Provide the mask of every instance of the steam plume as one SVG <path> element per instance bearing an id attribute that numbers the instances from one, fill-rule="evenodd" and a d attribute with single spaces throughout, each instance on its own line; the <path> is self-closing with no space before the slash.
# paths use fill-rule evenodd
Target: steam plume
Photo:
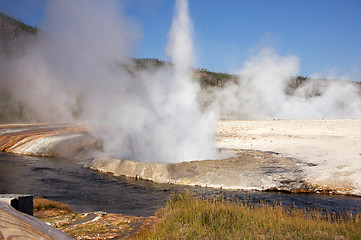
<path id="1" fill-rule="evenodd" d="M 200 113 L 196 98 L 199 87 L 190 80 L 190 65 L 193 60 L 192 37 L 192 26 L 188 13 L 187 0 L 177 0 L 175 14 L 169 36 L 169 43 L 166 50 L 174 63 L 161 68 L 148 68 L 137 71 L 128 57 L 133 43 L 139 36 L 134 23 L 125 17 L 117 13 L 119 8 L 115 1 L 88 1 L 52 0 L 47 8 L 48 17 L 41 27 L 37 41 L 26 49 L 26 53 L 9 61 L 9 89 L 16 99 L 29 107 L 40 121 L 75 122 L 105 126 L 106 132 L 99 135 L 104 141 L 104 150 L 106 155 L 148 162 L 170 162 L 211 158 L 213 154 L 213 149 L 216 120 L 212 115 Z"/>
<path id="2" fill-rule="evenodd" d="M 249 119 L 270 119 L 275 118 L 282 119 L 337 118 L 357 118 L 361 117 L 361 94 L 360 85 L 347 81 L 339 81 L 312 79 L 298 88 L 291 94 L 287 94 L 287 87 L 290 80 L 299 75 L 299 59 L 295 56 L 279 56 L 272 48 L 265 48 L 260 50 L 258 54 L 245 63 L 239 74 L 239 83 L 231 83 L 221 90 L 216 92 L 217 100 L 217 105 L 221 110 L 222 118 Z"/>

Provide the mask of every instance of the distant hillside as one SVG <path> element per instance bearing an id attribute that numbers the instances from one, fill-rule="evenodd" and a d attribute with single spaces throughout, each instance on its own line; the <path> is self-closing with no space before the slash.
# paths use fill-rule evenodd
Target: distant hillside
<path id="1" fill-rule="evenodd" d="M 10 55 L 18 51 L 23 49 L 26 43 L 32 39 L 34 39 L 37 29 L 33 27 L 0 12 L 0 56 L 5 56 L 5 60 L 8 55 Z M 16 122 L 29 121 L 28 114 L 24 108 L 23 104 L 15 100 L 9 93 L 4 85 L 8 77 L 0 71 L 0 110 L 0 122 Z"/>
<path id="2" fill-rule="evenodd" d="M 200 85 L 204 88 L 209 87 L 223 87 L 226 83 L 231 81 L 235 82 L 239 81 L 237 75 L 234 75 L 226 73 L 213 72 L 203 68 L 199 68 L 201 69 L 194 69 L 193 79 L 199 81 Z M 162 67 L 162 66 L 171 64 L 170 62 L 164 61 L 154 58 L 137 58 L 132 60 L 135 64 L 135 68 L 138 69 L 143 69 L 149 67 Z"/>
<path id="3" fill-rule="evenodd" d="M 5 14 L 0 13 L 0 52 L 8 52 L 20 47 L 24 46 L 25 42 L 33 38 L 36 33 L 37 33 L 37 29 L 33 27 L 11 17 Z"/>
<path id="4" fill-rule="evenodd" d="M 202 88 L 217 87 L 224 87 L 226 84 L 231 82 L 238 83 L 242 81 L 242 76 L 234 74 L 225 73 L 217 72 L 213 72 L 203 68 L 198 69 L 194 69 L 193 79 L 199 82 Z M 327 80 L 318 79 L 314 79 L 307 77 L 297 76 L 289 79 L 289 84 L 285 90 L 287 94 L 292 95 L 293 91 L 300 87 L 304 86 L 307 82 L 312 81 L 316 81 L 321 82 Z M 136 69 L 140 69 L 148 67 L 160 67 L 170 63 L 158 59 L 152 58 L 142 58 L 138 59 L 133 59 L 136 66 Z M 353 82 L 357 84 L 361 87 L 361 82 Z M 337 79 L 333 81 L 338 81 Z"/>

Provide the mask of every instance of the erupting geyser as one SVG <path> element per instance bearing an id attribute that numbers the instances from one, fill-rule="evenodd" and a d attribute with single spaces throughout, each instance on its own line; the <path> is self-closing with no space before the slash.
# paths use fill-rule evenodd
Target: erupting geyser
<path id="1" fill-rule="evenodd" d="M 47 18 L 41 26 L 36 41 L 29 45 L 25 52 L 8 60 L 4 70 L 10 80 L 5 85 L 12 95 L 35 114 L 34 120 L 90 124 L 104 126 L 106 132 L 96 136 L 104 140 L 103 150 L 107 156 L 150 162 L 175 162 L 210 158 L 214 157 L 214 138 L 217 118 L 209 112 L 201 112 L 197 102 L 198 85 L 191 80 L 191 65 L 193 61 L 192 24 L 188 14 L 188 5 L 186 0 L 178 0 L 166 50 L 173 64 L 157 68 L 149 68 L 133 71 L 132 61 L 129 57 L 133 43 L 138 37 L 135 24 L 124 16 L 119 16 L 117 12 L 118 6 L 115 1 L 87 1 L 55 0 L 48 3 L 47 10 Z"/>

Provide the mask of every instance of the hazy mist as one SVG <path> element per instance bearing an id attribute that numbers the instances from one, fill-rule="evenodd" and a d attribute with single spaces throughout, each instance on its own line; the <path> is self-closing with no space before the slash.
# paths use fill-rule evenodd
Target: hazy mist
<path id="1" fill-rule="evenodd" d="M 292 55 L 288 56 L 280 56 L 271 48 L 263 48 L 255 55 L 250 58 L 243 66 L 239 72 L 239 83 L 230 83 L 225 87 L 221 89 L 217 89 L 213 94 L 215 99 L 214 106 L 220 110 L 222 118 L 243 119 L 306 119 L 337 118 L 357 118 L 361 117 L 361 85 L 345 80 L 330 80 L 314 78 L 299 87 L 291 94 L 287 94 L 287 88 L 290 80 L 299 75 L 300 61 L 297 56 Z"/>
<path id="2" fill-rule="evenodd" d="M 98 137 L 104 139 L 104 150 L 106 155 L 143 161 L 162 162 L 170 162 L 210 158 L 214 157 L 214 140 L 216 120 L 213 114 L 200 112 L 197 102 L 198 85 L 192 81 L 190 65 L 193 61 L 192 24 L 189 18 L 187 0 L 177 0 L 173 22 L 168 36 L 169 40 L 166 51 L 174 64 L 158 68 L 148 68 L 135 71 L 129 58 L 134 43 L 140 36 L 135 23 L 123 16 L 119 16 L 120 7 L 113 1 L 90 1 L 54 0 L 47 7 L 47 18 L 41 26 L 36 41 L 29 44 L 24 53 L 10 59 L 6 65 L 9 81 L 3 84 L 15 99 L 31 110 L 37 121 L 66 123 L 78 123 L 105 127 Z"/>

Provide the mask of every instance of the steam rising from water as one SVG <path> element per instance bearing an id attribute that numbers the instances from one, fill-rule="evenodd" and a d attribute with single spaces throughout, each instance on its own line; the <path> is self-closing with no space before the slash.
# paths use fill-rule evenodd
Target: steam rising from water
<path id="1" fill-rule="evenodd" d="M 200 113 L 196 98 L 199 86 L 191 82 L 190 76 L 191 72 L 190 65 L 193 61 L 193 49 L 191 35 L 191 22 L 189 18 L 186 0 L 181 0 L 176 2 L 176 10 L 169 36 L 169 42 L 166 50 L 172 60 L 173 65 L 163 68 L 150 71 L 146 70 L 135 73 L 135 78 L 131 81 L 136 81 L 137 85 L 133 91 L 124 93 L 127 99 L 130 95 L 136 99 L 131 102 L 136 105 L 125 111 L 119 111 L 121 117 L 112 125 L 117 135 L 112 134 L 115 138 L 108 147 L 112 152 L 121 145 L 120 154 L 124 157 L 145 161 L 156 161 L 169 162 L 211 158 L 215 157 L 213 145 L 216 123 L 216 118 L 209 113 Z M 134 113 L 134 109 L 140 110 Z M 127 115 L 132 112 L 132 116 Z"/>
<path id="2" fill-rule="evenodd" d="M 37 41 L 26 49 L 26 53 L 8 63 L 9 73 L 9 89 L 20 102 L 26 103 L 41 121 L 78 122 L 105 126 L 106 132 L 100 135 L 104 140 L 104 149 L 107 155 L 143 161 L 162 162 L 169 162 L 210 158 L 214 157 L 213 149 L 216 119 L 210 114 L 200 112 L 196 100 L 198 88 L 190 79 L 190 65 L 193 60 L 192 37 L 192 26 L 188 13 L 187 0 L 177 0 L 174 20 L 169 35 L 169 42 L 166 50 L 174 63 L 161 68 L 150 68 L 135 71 L 129 58 L 132 43 L 139 35 L 131 21 L 125 17 L 117 14 L 118 7 L 114 1 L 88 1 L 56 0 L 51 2 L 47 9 L 48 17 L 41 29 Z"/>

